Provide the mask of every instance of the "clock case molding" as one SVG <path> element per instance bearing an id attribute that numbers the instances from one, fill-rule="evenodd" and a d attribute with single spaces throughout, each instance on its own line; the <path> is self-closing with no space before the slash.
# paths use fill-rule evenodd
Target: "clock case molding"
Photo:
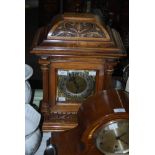
<path id="1" fill-rule="evenodd" d="M 32 48 L 31 53 L 39 56 L 39 62 L 43 75 L 43 99 L 41 103 L 41 111 L 44 117 L 43 126 L 43 131 L 60 131 L 72 128 L 77 125 L 77 112 L 81 104 L 76 102 L 71 104 L 69 103 L 63 103 L 56 102 L 57 77 L 56 73 L 58 69 L 75 70 L 96 70 L 97 74 L 96 75 L 95 94 L 96 93 L 103 90 L 112 88 L 112 74 L 119 61 L 119 59 L 127 56 L 120 36 L 118 32 L 114 29 L 112 29 L 104 24 L 99 17 L 92 14 L 71 14 L 67 13 L 65 14 L 56 16 L 48 26 L 42 27 L 37 31 L 32 44 Z"/>

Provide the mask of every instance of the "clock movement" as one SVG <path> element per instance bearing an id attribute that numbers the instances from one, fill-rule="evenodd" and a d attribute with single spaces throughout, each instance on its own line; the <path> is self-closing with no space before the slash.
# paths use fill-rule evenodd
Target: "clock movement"
<path id="1" fill-rule="evenodd" d="M 128 93 L 124 91 L 120 90 L 110 89 L 112 90 L 105 90 L 92 96 L 87 98 L 80 107 L 77 115 L 78 119 L 78 126 L 72 129 L 66 131 L 60 132 L 53 132 L 51 138 L 51 142 L 50 146 L 52 146 L 55 151 L 55 155 L 65 155 L 63 154 L 72 155 L 129 155 L 129 102 Z"/>
<path id="2" fill-rule="evenodd" d="M 32 48 L 31 53 L 37 55 L 39 58 L 39 62 L 43 75 L 43 99 L 41 103 L 41 111 L 43 115 L 44 119 L 43 124 L 43 131 L 60 131 L 72 128 L 77 125 L 77 112 L 82 102 L 86 100 L 88 97 L 93 95 L 105 89 L 112 89 L 112 74 L 120 59 L 126 57 L 126 52 L 125 50 L 119 34 L 116 30 L 112 29 L 104 24 L 104 23 L 98 16 L 91 14 L 65 14 L 56 16 L 49 25 L 42 27 L 37 31 L 32 44 Z"/>

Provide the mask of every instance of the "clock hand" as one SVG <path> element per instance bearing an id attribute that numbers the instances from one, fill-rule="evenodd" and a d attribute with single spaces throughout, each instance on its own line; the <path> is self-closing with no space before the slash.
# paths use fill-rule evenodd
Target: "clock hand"
<path id="1" fill-rule="evenodd" d="M 127 142 L 120 137 L 122 137 L 128 133 L 126 132 L 123 133 L 119 136 L 116 137 L 116 140 L 119 140 L 123 142 L 128 145 L 128 142 Z"/>
<path id="2" fill-rule="evenodd" d="M 123 142 L 128 145 L 129 143 L 124 140 L 120 138 L 118 140 L 122 141 Z"/>
<path id="3" fill-rule="evenodd" d="M 71 77 L 71 82 L 72 80 L 76 88 L 76 94 L 79 90 L 79 85 L 76 81 L 75 77 Z"/>
<path id="4" fill-rule="evenodd" d="M 128 133 L 126 132 L 123 133 L 119 136 L 116 137 L 116 140 L 120 139 L 122 137 Z"/>
<path id="5" fill-rule="evenodd" d="M 76 81 L 75 83 L 76 87 L 76 93 L 80 92 L 79 91 L 79 85 Z"/>

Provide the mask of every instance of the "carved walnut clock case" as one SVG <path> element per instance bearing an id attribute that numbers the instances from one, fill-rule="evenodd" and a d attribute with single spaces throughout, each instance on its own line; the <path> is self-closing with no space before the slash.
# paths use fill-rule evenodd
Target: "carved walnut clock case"
<path id="1" fill-rule="evenodd" d="M 97 16 L 90 14 L 66 14 L 62 15 L 59 15 L 52 20 L 51 24 L 45 27 L 40 28 L 37 32 L 34 38 L 33 44 L 33 48 L 31 52 L 39 57 L 39 64 L 41 65 L 41 69 L 43 73 L 43 98 L 41 106 L 41 111 L 44 117 L 43 128 L 44 131 L 59 131 L 69 129 L 75 127 L 77 124 L 77 112 L 82 102 L 88 97 L 102 90 L 112 88 L 112 83 L 111 78 L 114 68 L 117 64 L 119 59 L 124 57 L 126 54 L 119 34 L 115 29 L 111 29 L 102 22 Z"/>

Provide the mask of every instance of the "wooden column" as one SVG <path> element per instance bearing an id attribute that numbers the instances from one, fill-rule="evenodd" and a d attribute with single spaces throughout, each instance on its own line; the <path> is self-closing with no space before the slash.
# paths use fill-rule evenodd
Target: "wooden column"
<path id="1" fill-rule="evenodd" d="M 43 79 L 43 100 L 41 101 L 41 105 L 40 109 L 41 107 L 41 112 L 44 113 L 49 112 L 49 62 L 47 61 L 47 57 L 46 59 L 41 59 L 40 58 L 39 63 L 41 66 L 42 73 Z"/>
<path id="2" fill-rule="evenodd" d="M 116 66 L 118 62 L 117 61 L 113 61 L 107 60 L 106 66 L 105 69 L 105 75 L 104 88 L 103 86 L 104 90 L 111 89 L 115 88 L 114 87 L 113 84 L 112 75 L 114 71 L 114 67 Z"/>

